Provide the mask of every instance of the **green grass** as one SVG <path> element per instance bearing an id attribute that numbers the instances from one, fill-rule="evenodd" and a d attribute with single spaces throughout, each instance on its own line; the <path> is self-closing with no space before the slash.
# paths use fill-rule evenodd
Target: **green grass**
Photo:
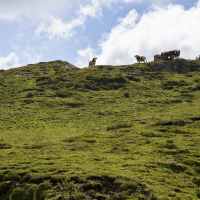
<path id="1" fill-rule="evenodd" d="M 0 200 L 22 200 L 68 199 L 70 195 L 77 199 L 139 199 L 191 199 L 191 200 L 200 198 L 200 108 L 200 63 L 196 61 L 187 61 L 187 66 L 195 66 L 191 71 L 185 74 L 164 70 L 158 71 L 152 70 L 149 64 L 138 64 L 122 66 L 93 66 L 89 68 L 79 69 L 66 62 L 60 61 L 55 61 L 6 70 L 0 74 Z"/>

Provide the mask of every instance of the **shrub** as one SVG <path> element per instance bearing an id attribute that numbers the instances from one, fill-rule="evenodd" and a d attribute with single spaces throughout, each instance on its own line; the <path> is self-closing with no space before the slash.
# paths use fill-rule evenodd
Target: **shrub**
<path id="1" fill-rule="evenodd" d="M 120 200 L 120 197 L 118 195 L 114 195 L 113 198 L 113 200 Z"/>
<path id="2" fill-rule="evenodd" d="M 0 184 L 0 194 L 1 194 L 7 191 L 8 189 L 8 184 L 5 183 L 7 182 L 3 182 L 1 183 Z"/>
<path id="3" fill-rule="evenodd" d="M 177 149 L 176 145 L 168 143 L 164 145 L 165 148 L 172 149 Z"/>
<path id="4" fill-rule="evenodd" d="M 130 96 L 130 94 L 128 93 L 124 93 L 124 97 L 127 98 L 131 97 Z"/>
<path id="5" fill-rule="evenodd" d="M 133 182 L 124 182 L 121 186 L 122 189 L 126 191 L 130 189 L 131 190 L 134 192 L 137 190 L 137 184 Z"/>
<path id="6" fill-rule="evenodd" d="M 194 177 L 193 179 L 193 183 L 194 183 L 198 186 L 200 186 L 200 178 L 198 177 Z"/>
<path id="7" fill-rule="evenodd" d="M 37 186 L 33 184 L 29 184 L 27 185 L 23 188 L 23 192 L 24 198 L 26 200 L 33 200 L 34 196 L 34 192 Z"/>
<path id="8" fill-rule="evenodd" d="M 167 165 L 167 167 L 171 169 L 172 171 L 177 173 L 182 172 L 186 170 L 186 167 L 184 165 L 176 163 L 177 162 L 169 162 Z"/>
<path id="9" fill-rule="evenodd" d="M 88 195 L 94 199 L 96 196 L 96 192 L 93 190 L 89 190 L 88 193 Z"/>
<path id="10" fill-rule="evenodd" d="M 99 183 L 98 183 L 95 181 L 90 181 L 90 183 L 83 185 L 82 188 L 84 190 L 102 190 L 103 186 Z"/>
<path id="11" fill-rule="evenodd" d="M 139 200 L 145 200 L 146 199 L 144 195 L 140 194 L 137 198 Z"/>
<path id="12" fill-rule="evenodd" d="M 129 124 L 121 123 L 123 124 L 118 124 L 114 126 L 109 126 L 107 127 L 107 131 L 112 130 L 113 130 L 121 128 L 129 128 L 133 126 Z"/>
<path id="13" fill-rule="evenodd" d="M 41 183 L 37 188 L 35 191 L 34 196 L 34 200 L 44 200 L 44 198 L 45 198 L 47 194 L 46 193 L 47 190 L 51 188 L 51 187 L 50 183 L 46 182 L 45 183 Z"/>
<path id="14" fill-rule="evenodd" d="M 9 173 L 4 176 L 4 180 L 9 181 L 18 181 L 22 178 L 16 173 L 17 172 L 11 171 Z"/>
<path id="15" fill-rule="evenodd" d="M 12 148 L 12 146 L 8 144 L 2 143 L 0 143 L 0 149 L 8 149 Z"/>
<path id="16" fill-rule="evenodd" d="M 20 200 L 24 199 L 23 196 L 23 190 L 18 188 L 17 188 L 15 189 L 14 189 L 10 197 L 10 200 Z"/>
<path id="17" fill-rule="evenodd" d="M 195 192 L 197 193 L 197 197 L 200 198 L 200 189 L 199 189 Z"/>
<path id="18" fill-rule="evenodd" d="M 50 175 L 45 173 L 39 173 L 36 175 L 31 177 L 29 182 L 31 183 L 35 183 L 38 184 L 42 182 L 44 182 L 44 180 L 50 179 Z"/>
<path id="19" fill-rule="evenodd" d="M 55 184 L 57 184 L 59 181 L 60 183 L 63 182 L 66 178 L 66 177 L 61 175 L 55 175 L 51 177 L 51 181 Z"/>

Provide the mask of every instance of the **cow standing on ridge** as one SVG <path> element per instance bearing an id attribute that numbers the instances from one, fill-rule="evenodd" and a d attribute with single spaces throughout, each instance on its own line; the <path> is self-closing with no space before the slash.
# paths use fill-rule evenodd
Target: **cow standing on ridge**
<path id="1" fill-rule="evenodd" d="M 167 60 L 171 59 L 170 60 L 174 61 L 174 58 L 179 58 L 180 54 L 180 50 L 174 50 L 170 51 L 162 52 L 161 55 L 163 61 Z"/>
<path id="2" fill-rule="evenodd" d="M 196 60 L 200 60 L 200 55 L 196 57 Z"/>
<path id="3" fill-rule="evenodd" d="M 133 56 L 137 59 L 137 63 L 138 61 L 139 63 L 143 61 L 144 63 L 146 61 L 147 63 L 147 60 L 145 56 L 134 55 L 136 56 Z"/>
<path id="4" fill-rule="evenodd" d="M 180 50 L 174 50 L 174 56 L 177 58 L 181 57 L 180 56 Z"/>
<path id="5" fill-rule="evenodd" d="M 89 62 L 89 66 L 92 66 L 96 64 L 96 59 L 98 58 L 94 58 L 90 61 Z"/>
<path id="6" fill-rule="evenodd" d="M 154 56 L 154 62 L 157 61 L 162 61 L 162 57 L 161 54 L 157 54 L 155 55 Z"/>

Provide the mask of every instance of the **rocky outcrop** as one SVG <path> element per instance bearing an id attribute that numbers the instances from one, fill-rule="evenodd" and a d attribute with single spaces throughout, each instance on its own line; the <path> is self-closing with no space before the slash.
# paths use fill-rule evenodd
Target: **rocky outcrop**
<path id="1" fill-rule="evenodd" d="M 178 59 L 174 61 L 172 61 L 156 62 L 148 63 L 148 66 L 151 67 L 152 71 L 159 71 L 166 70 L 175 72 L 180 74 L 182 73 L 184 74 L 193 71 L 200 70 L 200 62 L 195 60 L 188 60 L 182 59 Z"/>

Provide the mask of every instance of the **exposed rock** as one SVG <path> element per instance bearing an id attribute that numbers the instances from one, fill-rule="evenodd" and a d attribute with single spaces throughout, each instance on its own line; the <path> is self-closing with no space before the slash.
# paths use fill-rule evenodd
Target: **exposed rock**
<path id="1" fill-rule="evenodd" d="M 168 161 L 168 163 L 172 163 L 178 166 L 182 166 L 184 165 L 175 161 Z"/>
<path id="2" fill-rule="evenodd" d="M 32 76 L 32 74 L 18 74 L 14 76 L 19 77 L 31 78 Z"/>
<path id="3" fill-rule="evenodd" d="M 151 67 L 151 69 L 154 71 L 160 71 L 165 70 L 172 71 L 178 73 L 185 73 L 183 74 L 196 70 L 198 67 L 200 70 L 200 63 L 196 62 L 192 60 L 178 59 L 174 61 L 167 61 L 155 63 L 156 62 L 147 64 Z"/>

